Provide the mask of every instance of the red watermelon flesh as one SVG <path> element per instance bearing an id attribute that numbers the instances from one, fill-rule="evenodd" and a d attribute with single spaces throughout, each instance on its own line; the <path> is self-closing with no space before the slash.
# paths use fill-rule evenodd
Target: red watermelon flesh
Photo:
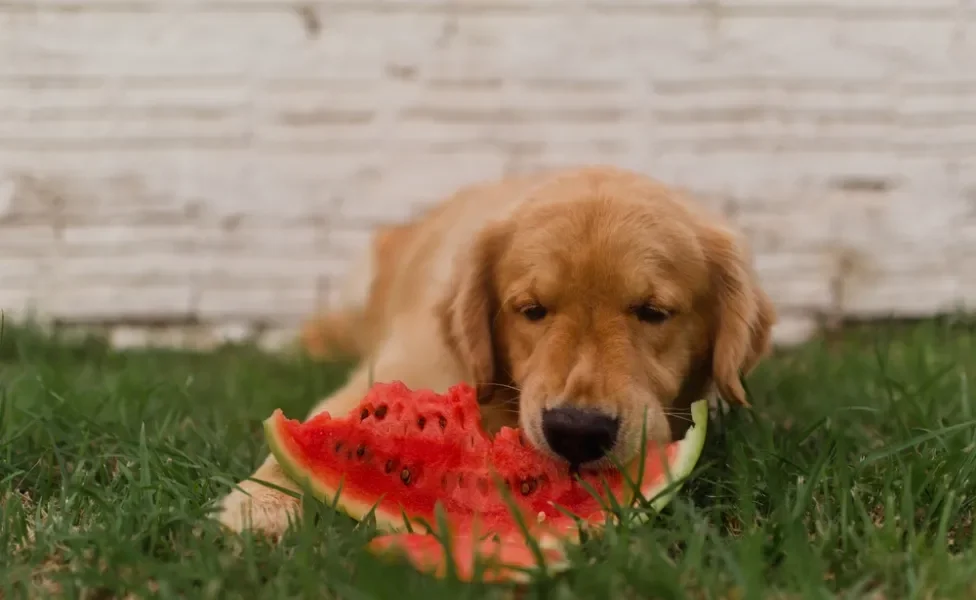
<path id="1" fill-rule="evenodd" d="M 465 529 L 476 519 L 489 531 L 504 534 L 520 531 L 507 502 L 494 484 L 503 482 L 526 523 L 537 533 L 575 533 L 576 523 L 564 510 L 596 524 L 605 521 L 604 504 L 590 492 L 594 490 L 605 498 L 607 485 L 620 504 L 631 503 L 630 486 L 616 469 L 570 474 L 567 463 L 544 454 L 527 443 L 517 429 L 503 428 L 492 440 L 482 428 L 474 388 L 460 383 L 441 396 L 429 390 L 412 391 L 400 382 L 375 384 L 354 412 L 337 419 L 324 412 L 303 423 L 285 418 L 279 409 L 264 424 L 271 449 L 285 471 L 296 481 L 305 482 L 319 499 L 332 504 L 338 491 L 337 507 L 358 520 L 374 509 L 379 529 L 397 532 L 416 522 L 435 523 L 435 505 L 441 504 L 450 524 Z M 692 407 L 694 425 L 684 439 L 662 448 L 648 447 L 644 463 L 627 467 L 632 481 L 641 481 L 641 494 L 649 499 L 692 470 L 703 445 L 707 407 L 703 401 Z M 656 499 L 658 508 L 669 500 L 676 489 Z M 577 476 L 589 485 L 589 489 L 577 480 Z"/>

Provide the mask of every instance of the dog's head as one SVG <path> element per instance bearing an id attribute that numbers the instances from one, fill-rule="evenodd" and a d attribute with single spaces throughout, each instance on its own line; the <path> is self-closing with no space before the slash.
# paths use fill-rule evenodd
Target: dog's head
<path id="1" fill-rule="evenodd" d="M 747 403 L 739 377 L 753 368 L 767 348 L 775 310 L 758 282 L 745 249 L 730 231 L 666 187 L 636 174 L 614 170 L 592 169 L 556 177 L 532 190 L 509 216 L 486 227 L 456 264 L 453 292 L 444 319 L 455 347 L 471 378 L 485 392 L 506 384 L 519 389 L 519 422 L 531 442 L 580 466 L 598 461 L 609 449 L 618 460 L 628 460 L 637 453 L 645 426 L 649 441 L 669 442 L 686 417 L 689 405 L 714 387 L 729 403 Z"/>

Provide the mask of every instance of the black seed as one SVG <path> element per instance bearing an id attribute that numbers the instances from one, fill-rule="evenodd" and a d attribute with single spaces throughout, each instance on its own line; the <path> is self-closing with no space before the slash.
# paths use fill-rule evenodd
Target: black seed
<path id="1" fill-rule="evenodd" d="M 530 478 L 525 480 L 521 483 L 520 490 L 523 496 L 528 496 L 536 490 L 537 486 L 537 482 L 535 478 Z"/>
<path id="2" fill-rule="evenodd" d="M 365 445 L 362 444 L 357 448 L 356 453 L 357 457 L 363 458 L 362 457 L 364 456 L 365 452 Z"/>
<path id="3" fill-rule="evenodd" d="M 409 485 L 411 476 L 411 474 L 408 468 L 405 468 L 401 471 L 400 476 L 401 480 L 405 485 Z"/>
<path id="4" fill-rule="evenodd" d="M 447 420 L 445 416 L 441 415 L 438 418 L 438 422 L 441 429 L 443 430 L 446 428 L 447 424 Z"/>
<path id="5" fill-rule="evenodd" d="M 335 444 L 335 452 L 338 453 L 340 452 L 343 446 L 343 442 L 340 441 Z"/>
<path id="6" fill-rule="evenodd" d="M 458 478 L 458 485 L 461 489 L 462 488 L 464 487 L 464 475 L 459 473 Z"/>
<path id="7" fill-rule="evenodd" d="M 385 471 L 387 474 L 391 473 L 394 468 L 394 459 L 390 459 L 386 462 L 385 467 Z"/>
<path id="8" fill-rule="evenodd" d="M 362 409 L 360 417 L 361 417 L 361 420 L 365 420 L 369 415 L 369 411 L 368 408 L 363 408 L 365 409 Z"/>
<path id="9" fill-rule="evenodd" d="M 420 430 L 423 430 L 425 426 L 426 422 L 426 418 L 422 416 L 418 418 L 417 424 Z"/>
<path id="10" fill-rule="evenodd" d="M 375 416 L 378 420 L 384 418 L 386 414 L 388 409 L 387 405 L 381 405 L 375 409 Z"/>

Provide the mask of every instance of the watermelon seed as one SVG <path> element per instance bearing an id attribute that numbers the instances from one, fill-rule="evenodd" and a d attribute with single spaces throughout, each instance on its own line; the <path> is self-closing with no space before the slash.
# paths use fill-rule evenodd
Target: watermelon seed
<path id="1" fill-rule="evenodd" d="M 365 452 L 365 446 L 366 445 L 362 444 L 357 448 L 356 453 L 357 457 L 361 458 L 364 456 Z"/>
<path id="2" fill-rule="evenodd" d="M 394 461 L 393 459 L 390 459 L 386 462 L 385 467 L 385 472 L 388 474 L 392 472 L 395 466 Z"/>
<path id="3" fill-rule="evenodd" d="M 404 468 L 400 473 L 400 477 L 402 481 L 405 485 L 409 485 L 411 476 L 411 474 L 408 468 Z"/>
<path id="4" fill-rule="evenodd" d="M 445 416 L 443 415 L 439 415 L 438 420 L 439 425 L 441 429 L 442 430 L 446 429 L 447 424 L 447 420 Z"/>
<path id="5" fill-rule="evenodd" d="M 341 441 L 335 444 L 335 452 L 338 453 L 341 451 L 343 444 Z"/>
<path id="6" fill-rule="evenodd" d="M 375 412 L 375 417 L 378 419 L 383 419 L 386 414 L 388 409 L 387 405 L 380 405 Z"/>
<path id="7" fill-rule="evenodd" d="M 424 429 L 426 422 L 426 418 L 422 416 L 418 418 L 417 424 L 419 429 L 422 430 Z"/>
<path id="8" fill-rule="evenodd" d="M 525 480 L 521 483 L 520 490 L 523 496 L 528 496 L 536 490 L 537 482 L 534 478 L 530 478 Z"/>
<path id="9" fill-rule="evenodd" d="M 369 415 L 369 411 L 368 408 L 364 408 L 361 412 L 361 420 L 365 420 Z"/>

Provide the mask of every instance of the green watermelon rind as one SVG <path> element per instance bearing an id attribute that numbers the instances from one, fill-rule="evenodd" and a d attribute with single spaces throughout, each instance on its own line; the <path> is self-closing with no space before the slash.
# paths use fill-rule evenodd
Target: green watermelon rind
<path id="1" fill-rule="evenodd" d="M 395 514 L 379 509 L 380 497 L 371 503 L 342 495 L 343 476 L 339 476 L 339 484 L 334 488 L 313 477 L 308 470 L 299 463 L 285 446 L 279 430 L 288 420 L 279 408 L 264 423 L 264 432 L 271 452 L 287 476 L 300 486 L 309 490 L 316 499 L 331 506 L 357 521 L 361 521 L 372 512 L 375 518 L 378 530 L 392 533 L 405 531 L 417 526 L 421 521 L 413 522 L 403 513 Z M 692 425 L 678 444 L 678 452 L 675 458 L 667 464 L 667 475 L 656 483 L 642 483 L 640 490 L 642 496 L 650 501 L 651 507 L 658 513 L 671 501 L 684 485 L 684 481 L 693 470 L 703 451 L 706 435 L 708 416 L 708 404 L 706 400 L 699 400 L 691 405 Z M 638 518 L 643 522 L 649 515 L 641 514 Z"/>
<path id="2" fill-rule="evenodd" d="M 264 432 L 271 452 L 286 475 L 294 482 L 303 488 L 308 489 L 317 500 L 334 507 L 342 513 L 357 521 L 362 521 L 376 508 L 374 515 L 379 531 L 398 532 L 409 530 L 412 524 L 406 522 L 403 515 L 391 515 L 377 509 L 383 497 L 379 497 L 373 504 L 364 501 L 342 497 L 344 477 L 340 476 L 338 485 L 334 488 L 324 484 L 318 479 L 311 476 L 308 470 L 295 460 L 282 442 L 278 427 L 288 421 L 279 408 L 264 422 Z"/>
<path id="3" fill-rule="evenodd" d="M 644 498 L 651 499 L 650 504 L 655 511 L 660 512 L 675 496 L 683 486 L 687 477 L 691 474 L 703 451 L 706 438 L 709 409 L 707 400 L 700 400 L 690 405 L 692 424 L 678 446 L 678 453 L 674 460 L 668 463 L 669 476 L 659 483 L 643 486 L 641 491 Z M 668 491 L 664 492 L 671 484 L 675 484 Z"/>

